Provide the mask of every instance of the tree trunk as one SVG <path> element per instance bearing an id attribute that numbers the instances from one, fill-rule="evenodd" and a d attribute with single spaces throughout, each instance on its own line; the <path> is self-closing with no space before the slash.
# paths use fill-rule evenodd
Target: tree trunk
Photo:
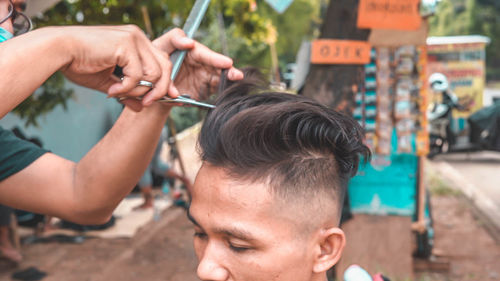
<path id="1" fill-rule="evenodd" d="M 350 113 L 355 106 L 354 96 L 357 86 L 362 83 L 364 67 L 363 65 L 322 65 L 316 64 L 311 66 L 302 94 L 318 101 L 335 109 Z M 359 0 L 331 0 L 325 15 L 320 38 L 331 39 L 338 39 L 367 41 L 370 31 L 369 29 L 357 29 L 357 13 Z"/>

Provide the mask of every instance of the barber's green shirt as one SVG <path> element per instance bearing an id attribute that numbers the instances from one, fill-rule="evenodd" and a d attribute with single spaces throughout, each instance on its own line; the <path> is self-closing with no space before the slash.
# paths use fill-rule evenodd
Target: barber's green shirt
<path id="1" fill-rule="evenodd" d="M 17 138 L 13 133 L 0 127 L 0 181 L 1 181 L 29 166 L 34 161 L 47 152 L 47 150 L 45 150 L 28 141 Z"/>

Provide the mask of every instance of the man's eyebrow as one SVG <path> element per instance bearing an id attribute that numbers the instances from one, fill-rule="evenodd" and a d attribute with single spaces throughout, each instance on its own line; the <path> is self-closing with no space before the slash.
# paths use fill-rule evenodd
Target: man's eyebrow
<path id="1" fill-rule="evenodd" d="M 199 227 L 201 227 L 200 225 L 194 218 L 190 213 L 190 209 L 188 208 L 187 212 L 187 216 L 190 221 L 195 225 Z"/>
<path id="2" fill-rule="evenodd" d="M 227 236 L 233 237 L 237 239 L 248 241 L 250 242 L 256 240 L 248 231 L 242 229 L 234 228 L 234 227 L 229 229 L 225 228 L 216 228 L 214 232 L 216 233 L 223 234 Z M 201 226 L 191 214 L 191 213 L 188 208 L 186 214 L 187 216 L 190 221 L 196 226 L 201 228 Z"/>
<path id="3" fill-rule="evenodd" d="M 251 242 L 252 241 L 256 240 L 248 231 L 236 228 L 232 228 L 228 229 L 224 228 L 217 228 L 216 227 L 215 232 L 218 233 L 231 237 L 235 237 L 234 238 Z"/>

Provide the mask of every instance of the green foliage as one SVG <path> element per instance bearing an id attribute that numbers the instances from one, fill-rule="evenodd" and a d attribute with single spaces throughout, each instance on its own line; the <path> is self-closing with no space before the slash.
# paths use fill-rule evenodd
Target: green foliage
<path id="1" fill-rule="evenodd" d="M 67 100 L 73 96 L 73 91 L 69 89 L 64 88 L 65 79 L 63 75 L 58 72 L 48 79 L 45 84 L 32 95 L 25 100 L 12 111 L 25 121 L 25 126 L 38 126 L 37 119 L 42 115 L 50 112 L 60 104 L 65 110 L 67 107 Z"/>
<path id="2" fill-rule="evenodd" d="M 195 38 L 212 49 L 221 52 L 222 48 L 220 36 L 220 32 L 224 32 L 227 39 L 228 55 L 234 59 L 236 66 L 252 65 L 261 68 L 265 73 L 271 68 L 271 57 L 267 41 L 273 37 L 272 30 L 276 30 L 277 36 L 276 47 L 279 55 L 280 65 L 284 65 L 295 60 L 295 55 L 303 39 L 309 39 L 313 37 L 320 21 L 320 5 L 327 0 L 297 0 L 282 14 L 278 14 L 263 0 L 212 0 L 209 10 Z M 35 27 L 62 25 L 103 25 L 134 24 L 146 30 L 142 7 L 146 7 L 152 26 L 152 38 L 158 37 L 173 27 L 181 27 L 195 0 L 92 0 L 88 1 L 78 0 L 63 0 L 51 9 L 33 20 Z M 58 74 L 49 80 L 40 90 L 39 98 L 30 98 L 14 111 L 23 118 L 27 118 L 27 124 L 36 125 L 36 118 L 50 111 L 59 104 L 65 106 L 67 99 L 71 97 L 71 93 L 65 89 L 62 76 Z M 194 114 L 192 109 L 183 109 L 172 114 L 180 129 L 184 126 L 184 119 L 197 118 L 198 114 Z M 223 13 L 224 29 L 220 30 L 217 18 L 218 11 Z"/>
<path id="3" fill-rule="evenodd" d="M 159 36 L 172 27 L 181 26 L 184 20 L 187 16 L 194 2 L 193 0 L 170 0 L 166 1 L 150 0 L 146 1 L 130 0 L 95 0 L 91 1 L 65 0 L 59 3 L 52 9 L 48 11 L 41 17 L 34 20 L 34 22 L 38 27 L 50 25 L 71 25 L 75 24 L 88 25 L 103 25 L 134 24 L 139 26 L 145 30 L 144 18 L 141 7 L 147 7 L 149 16 L 153 27 L 153 37 Z"/>
<path id="4" fill-rule="evenodd" d="M 492 0 L 442 0 L 439 5 L 435 16 L 430 18 L 430 34 L 436 36 L 465 35 L 479 34 L 487 36 L 491 39 L 491 43 L 486 47 L 487 58 L 486 62 L 487 66 L 487 77 L 490 79 L 500 80 L 500 1 Z"/>
<path id="5" fill-rule="evenodd" d="M 287 63 L 294 62 L 296 54 L 303 40 L 310 40 L 317 37 L 319 34 L 319 28 L 321 23 L 320 8 L 322 1 L 318 0 L 314 1 L 308 0 L 295 0 L 292 5 L 288 8 L 286 12 L 281 15 L 274 13 L 270 14 L 273 24 L 276 26 L 278 34 L 277 49 L 281 63 Z"/>
<path id="6" fill-rule="evenodd" d="M 319 26 L 321 22 L 320 13 L 320 7 L 326 0 L 295 0 L 292 4 L 283 14 L 279 14 L 266 3 L 263 1 L 255 1 L 256 5 L 256 11 L 248 11 L 246 16 L 249 20 L 245 23 L 237 16 L 242 11 L 229 11 L 233 6 L 237 10 L 243 8 L 250 9 L 250 0 L 223 0 L 224 5 L 223 8 L 225 12 L 226 33 L 229 43 L 229 55 L 234 58 L 237 66 L 251 65 L 262 68 L 265 73 L 271 66 L 271 60 L 269 47 L 265 41 L 271 35 L 267 32 L 269 24 L 277 30 L 277 37 L 276 46 L 281 66 L 295 61 L 295 57 L 302 41 L 317 36 Z M 213 21 L 209 33 L 211 37 L 202 39 L 202 42 L 216 50 L 221 50 L 216 21 Z M 210 16 L 215 17 L 215 8 Z M 247 2 L 246 6 L 241 2 Z"/>
<path id="7" fill-rule="evenodd" d="M 253 0 L 228 0 L 224 1 L 220 0 L 218 2 L 226 17 L 230 17 L 236 28 L 234 30 L 234 37 L 246 38 L 248 44 L 255 42 L 265 42 L 269 34 L 268 26 L 271 20 L 263 16 L 257 8 L 257 3 Z"/>

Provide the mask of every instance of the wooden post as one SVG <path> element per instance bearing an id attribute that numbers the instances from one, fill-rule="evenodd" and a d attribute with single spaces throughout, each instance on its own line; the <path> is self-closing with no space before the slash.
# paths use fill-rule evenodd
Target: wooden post
<path id="1" fill-rule="evenodd" d="M 272 62 L 272 68 L 273 78 L 274 82 L 279 83 L 281 82 L 279 68 L 278 60 L 278 56 L 275 42 L 272 42 L 268 45 L 270 46 L 270 50 Z"/>
<path id="2" fill-rule="evenodd" d="M 146 29 L 146 34 L 148 35 L 149 39 L 153 39 L 154 35 L 152 28 L 151 20 L 150 19 L 147 6 L 142 5 L 141 8 L 142 13 Z"/>
<path id="3" fill-rule="evenodd" d="M 412 224 L 412 230 L 422 234 L 426 231 L 425 217 L 426 195 L 426 191 L 424 179 L 424 170 L 425 156 L 419 156 L 418 161 L 418 169 L 417 174 L 418 172 L 417 201 L 417 218 L 416 222 Z"/>
<path id="4" fill-rule="evenodd" d="M 174 122 L 173 121 L 171 118 L 167 118 L 167 123 L 173 138 L 174 138 L 174 143 L 172 144 L 177 152 L 177 157 L 179 161 L 179 165 L 183 176 L 186 176 L 186 173 L 184 163 L 178 147 L 177 144 L 177 139 L 176 141 L 177 134 Z"/>

